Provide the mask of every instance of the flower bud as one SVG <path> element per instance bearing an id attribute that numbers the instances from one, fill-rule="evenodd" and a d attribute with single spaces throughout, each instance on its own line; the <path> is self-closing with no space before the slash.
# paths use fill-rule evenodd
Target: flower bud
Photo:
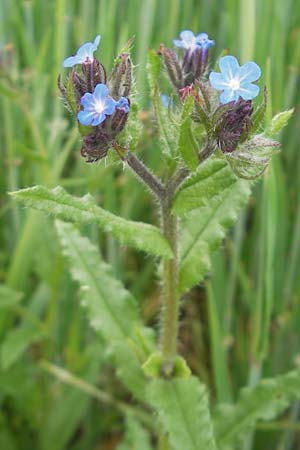
<path id="1" fill-rule="evenodd" d="M 183 78 L 181 66 L 176 53 L 172 50 L 165 47 L 161 44 L 159 49 L 158 54 L 162 56 L 163 58 L 164 65 L 169 76 L 170 80 L 176 89 L 180 90 L 183 86 L 182 78 Z"/>
<path id="2" fill-rule="evenodd" d="M 98 60 L 94 58 L 92 62 L 88 61 L 83 64 L 82 65 L 82 71 L 86 84 L 86 92 L 93 92 L 96 86 L 96 85 L 101 83 L 106 84 L 107 77 L 106 76 L 106 72 L 104 67 Z"/>
<path id="3" fill-rule="evenodd" d="M 231 102 L 219 107 L 215 114 L 215 118 L 218 118 L 215 129 L 215 133 L 218 145 L 222 152 L 227 153 L 231 153 L 237 148 L 238 144 L 245 141 L 252 126 L 251 116 L 253 111 L 252 103 L 251 100 L 244 100 L 240 98 L 237 102 Z"/>
<path id="4" fill-rule="evenodd" d="M 108 134 L 103 127 L 98 127 L 87 135 L 83 137 L 83 144 L 81 150 L 81 154 L 85 159 L 87 163 L 95 162 L 106 157 L 108 151 L 111 146 L 112 142 L 109 138 Z"/>
<path id="5" fill-rule="evenodd" d="M 128 97 L 130 93 L 132 84 L 132 66 L 129 54 L 127 53 L 122 53 L 117 59 L 111 73 L 109 80 L 109 84 L 110 92 L 113 98 Z"/>

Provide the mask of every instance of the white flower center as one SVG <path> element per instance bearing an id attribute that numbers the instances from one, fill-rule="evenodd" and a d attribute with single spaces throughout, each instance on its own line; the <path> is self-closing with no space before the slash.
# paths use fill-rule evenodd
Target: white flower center
<path id="1" fill-rule="evenodd" d="M 234 91 L 238 90 L 240 87 L 240 80 L 235 78 L 232 78 L 229 82 L 228 84 L 231 90 L 232 89 Z"/>
<path id="2" fill-rule="evenodd" d="M 105 106 L 104 102 L 103 102 L 99 100 L 98 99 L 95 103 L 94 110 L 95 108 L 95 110 L 98 114 L 102 114 L 105 107 Z"/>

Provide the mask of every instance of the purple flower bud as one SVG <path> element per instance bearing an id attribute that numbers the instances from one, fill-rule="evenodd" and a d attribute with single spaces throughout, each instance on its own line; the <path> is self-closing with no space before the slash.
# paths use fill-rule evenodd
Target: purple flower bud
<path id="1" fill-rule="evenodd" d="M 81 154 L 85 159 L 87 163 L 95 162 L 106 157 L 108 151 L 112 144 L 112 142 L 110 139 L 106 130 L 98 127 L 90 133 L 83 137 L 83 145 L 81 149 Z"/>
<path id="2" fill-rule="evenodd" d="M 172 50 L 165 47 L 161 44 L 159 49 L 158 54 L 162 56 L 163 58 L 164 65 L 169 76 L 170 80 L 176 89 L 179 89 L 183 87 L 182 77 L 182 69 L 176 53 Z"/>
<path id="3" fill-rule="evenodd" d="M 251 99 L 246 101 L 240 98 L 237 102 L 231 102 L 219 107 L 215 114 L 216 119 L 218 116 L 215 132 L 218 145 L 221 150 L 225 153 L 230 153 L 234 151 L 241 142 L 245 141 L 252 125 L 251 116 L 253 111 Z"/>
<path id="4" fill-rule="evenodd" d="M 82 65 L 82 71 L 84 78 L 86 82 L 86 86 L 87 92 L 93 92 L 97 84 L 106 84 L 107 79 L 106 74 L 106 72 L 104 66 L 96 59 L 93 60 L 93 61 Z"/>

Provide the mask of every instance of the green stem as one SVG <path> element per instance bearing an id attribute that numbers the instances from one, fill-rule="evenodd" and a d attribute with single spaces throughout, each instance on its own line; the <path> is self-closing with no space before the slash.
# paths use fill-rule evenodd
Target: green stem
<path id="1" fill-rule="evenodd" d="M 173 259 L 164 260 L 163 265 L 162 308 L 162 331 L 161 342 L 163 355 L 166 360 L 170 360 L 176 355 L 177 351 L 178 326 L 179 322 L 179 304 L 178 281 L 178 250 L 177 246 L 178 234 L 178 220 L 176 216 L 172 215 L 170 208 L 170 201 L 168 200 L 163 203 L 162 210 L 162 230 L 164 235 L 169 242 L 174 254 Z"/>

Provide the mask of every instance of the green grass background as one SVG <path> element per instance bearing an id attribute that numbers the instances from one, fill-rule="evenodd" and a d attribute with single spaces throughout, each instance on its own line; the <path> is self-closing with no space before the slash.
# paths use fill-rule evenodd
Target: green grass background
<path id="1" fill-rule="evenodd" d="M 76 195 L 91 192 L 104 207 L 125 217 L 152 222 L 157 220 L 148 196 L 129 173 L 103 162 L 92 165 L 85 164 L 79 153 L 80 141 L 78 133 L 59 99 L 56 81 L 63 59 L 100 32 L 102 39 L 97 55 L 109 69 L 119 49 L 130 37 L 135 36 L 133 51 L 139 102 L 147 111 L 148 93 L 145 65 L 149 46 L 156 48 L 162 42 L 169 46 L 182 29 L 191 29 L 196 32 L 206 31 L 216 42 L 211 57 L 216 58 L 225 47 L 243 63 L 252 59 L 262 67 L 263 81 L 270 90 L 268 117 L 283 109 L 295 107 L 294 116 L 281 137 L 283 151 L 274 161 L 263 181 L 256 184 L 251 202 L 219 252 L 214 257 L 214 272 L 206 285 L 194 290 L 184 307 L 181 331 L 181 350 L 196 374 L 209 384 L 212 400 L 232 401 L 241 386 L 254 384 L 263 376 L 270 376 L 300 365 L 300 141 L 299 137 L 300 103 L 300 0 L 64 0 L 0 0 L 0 199 L 0 313 L 1 362 L 0 383 L 0 448 L 7 450 L 114 449 L 123 431 L 122 420 L 113 407 L 96 399 L 96 392 L 83 393 L 82 380 L 121 397 L 123 392 L 112 376 L 102 344 L 90 330 L 79 303 L 77 289 L 68 275 L 51 220 L 42 214 L 24 208 L 9 199 L 7 192 L 36 184 L 51 186 L 60 184 Z M 155 266 L 151 260 L 123 248 L 91 226 L 83 231 L 100 245 L 107 261 L 111 263 L 117 276 L 125 281 L 142 303 L 142 310 L 146 321 L 155 325 L 159 305 L 158 290 L 154 282 Z M 300 445 L 299 404 L 295 403 L 287 414 L 277 422 L 259 425 L 252 448 L 256 450 L 296 450 Z M 146 117 L 143 149 L 138 150 L 151 167 L 160 167 L 160 149 L 152 138 L 151 119 Z M 80 380 L 69 379 L 61 384 L 53 363 L 76 375 Z M 22 299 L 7 306 L 4 285 L 22 295 Z"/>

